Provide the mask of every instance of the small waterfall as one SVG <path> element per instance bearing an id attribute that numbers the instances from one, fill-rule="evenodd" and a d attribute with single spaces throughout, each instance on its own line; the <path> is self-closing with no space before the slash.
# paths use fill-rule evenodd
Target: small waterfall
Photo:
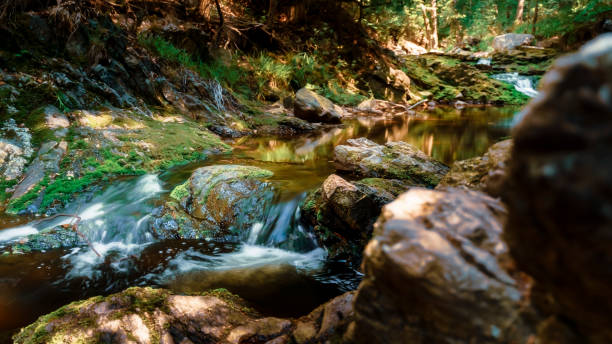
<path id="1" fill-rule="evenodd" d="M 500 74 L 492 75 L 491 78 L 514 85 L 515 89 L 520 92 L 532 98 L 538 96 L 538 91 L 534 89 L 533 83 L 531 78 L 527 76 L 523 76 L 516 73 L 504 73 Z"/>
<path id="2" fill-rule="evenodd" d="M 490 58 L 480 58 L 477 62 L 476 64 L 478 65 L 491 66 L 492 62 L 492 59 Z"/>
<path id="3" fill-rule="evenodd" d="M 318 247 L 316 240 L 299 222 L 300 212 L 299 206 L 302 200 L 306 197 L 306 192 L 291 200 L 273 205 L 269 211 L 265 223 L 258 223 L 252 226 L 247 241 L 248 244 L 280 248 L 298 252 L 305 252 L 310 251 Z"/>

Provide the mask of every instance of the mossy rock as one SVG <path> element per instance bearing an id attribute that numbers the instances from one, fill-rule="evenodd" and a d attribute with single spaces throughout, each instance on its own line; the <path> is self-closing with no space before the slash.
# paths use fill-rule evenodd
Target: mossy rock
<path id="1" fill-rule="evenodd" d="M 274 175 L 270 171 L 250 166 L 228 165 L 214 165 L 195 170 L 189 180 L 189 189 L 192 199 L 192 203 L 188 211 L 193 217 L 202 220 L 202 227 L 212 232 L 216 237 L 223 236 L 240 236 L 255 223 L 264 221 L 266 211 L 271 204 L 274 197 L 272 185 L 264 180 Z"/>
<path id="2" fill-rule="evenodd" d="M 371 237 L 373 225 L 378 217 L 383 206 L 389 203 L 412 186 L 409 182 L 398 180 L 375 178 L 368 178 L 354 182 L 350 182 L 336 175 L 331 175 L 324 182 L 321 188 L 311 191 L 301 204 L 301 221 L 315 230 L 313 232 L 320 246 L 327 248 L 329 259 L 344 259 L 357 266 L 360 262 L 363 249 Z"/>
<path id="3" fill-rule="evenodd" d="M 435 160 L 413 146 L 404 142 L 390 142 L 383 145 L 379 145 L 365 138 L 347 140 L 347 144 L 334 147 L 334 158 L 336 165 L 339 170 L 351 173 L 359 176 L 368 177 L 403 180 L 412 184 L 433 188 L 438 184 L 444 175 L 448 172 L 449 168 L 441 162 Z"/>

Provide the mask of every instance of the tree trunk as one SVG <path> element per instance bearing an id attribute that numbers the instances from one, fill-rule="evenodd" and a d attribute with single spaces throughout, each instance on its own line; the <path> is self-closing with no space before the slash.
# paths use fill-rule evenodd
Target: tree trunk
<path id="1" fill-rule="evenodd" d="M 431 39 L 432 41 L 433 49 L 438 49 L 438 27 L 437 6 L 437 0 L 432 0 L 431 7 L 431 13 L 432 19 L 431 17 L 432 27 Z"/>
<path id="2" fill-rule="evenodd" d="M 219 17 L 219 30 L 221 30 L 221 29 L 224 24 L 224 18 L 222 10 L 220 4 L 219 0 L 215 0 L 216 9 L 218 13 Z"/>
<path id="3" fill-rule="evenodd" d="M 274 22 L 276 18 L 277 0 L 269 0 L 269 7 L 267 15 L 267 23 L 269 24 Z"/>
<path id="4" fill-rule="evenodd" d="M 224 22 L 224 18 L 219 1 L 221 0 L 215 0 L 216 9 L 218 13 L 219 17 L 219 23 L 217 31 L 214 36 L 213 40 L 216 47 L 220 46 L 221 35 L 223 30 Z"/>
<path id="5" fill-rule="evenodd" d="M 428 15 L 428 11 L 425 5 L 421 4 L 420 6 L 423 13 L 424 22 L 425 26 L 425 34 L 426 46 L 429 50 L 431 47 L 431 32 L 429 19 Z"/>
<path id="6" fill-rule="evenodd" d="M 516 14 L 515 25 L 518 25 L 522 23 L 522 21 L 524 10 L 525 0 L 518 0 L 517 10 Z"/>
<path id="7" fill-rule="evenodd" d="M 536 27 L 538 19 L 539 11 L 539 1 L 537 0 L 535 0 L 535 10 L 533 20 L 532 33 L 535 37 L 536 33 Z"/>

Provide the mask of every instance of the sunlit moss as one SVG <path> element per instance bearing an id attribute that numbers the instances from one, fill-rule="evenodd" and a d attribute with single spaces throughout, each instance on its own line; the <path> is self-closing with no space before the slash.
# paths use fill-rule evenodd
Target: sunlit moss
<path id="1" fill-rule="evenodd" d="M 184 182 L 186 183 L 181 184 L 174 188 L 170 195 L 170 197 L 178 201 L 180 201 L 185 198 L 189 196 L 189 181 Z"/>
<path id="2" fill-rule="evenodd" d="M 143 149 L 148 159 L 144 163 L 144 168 L 151 171 L 162 169 L 167 169 L 173 166 L 187 163 L 193 161 L 205 159 L 209 153 L 218 153 L 229 152 L 232 148 L 223 142 L 219 137 L 196 123 L 190 121 L 178 122 L 166 122 L 148 119 L 143 121 L 144 127 L 133 131 L 122 136 L 124 141 Z"/>

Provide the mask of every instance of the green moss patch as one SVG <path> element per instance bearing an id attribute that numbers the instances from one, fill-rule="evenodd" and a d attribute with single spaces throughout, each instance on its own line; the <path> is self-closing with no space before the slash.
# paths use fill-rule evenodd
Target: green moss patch
<path id="1" fill-rule="evenodd" d="M 189 191 L 188 187 L 189 185 L 189 181 L 184 182 L 186 183 L 181 184 L 174 188 L 170 195 L 170 197 L 178 201 L 180 201 L 185 198 L 189 196 Z"/>
<path id="2" fill-rule="evenodd" d="M 205 159 L 209 153 L 231 152 L 231 147 L 223 142 L 219 137 L 196 123 L 189 121 L 183 123 L 167 122 L 152 120 L 143 120 L 144 127 L 120 136 L 119 139 L 129 144 L 128 147 L 137 148 L 143 151 L 146 156 L 143 167 L 150 171 L 167 169 L 174 166 Z"/>
<path id="3" fill-rule="evenodd" d="M 508 85 L 488 77 L 488 75 L 469 63 L 445 56 L 427 55 L 407 57 L 403 70 L 412 80 L 416 92 L 437 101 L 448 102 L 459 99 L 482 102 L 490 102 L 519 105 L 525 104 L 529 98 Z"/>

